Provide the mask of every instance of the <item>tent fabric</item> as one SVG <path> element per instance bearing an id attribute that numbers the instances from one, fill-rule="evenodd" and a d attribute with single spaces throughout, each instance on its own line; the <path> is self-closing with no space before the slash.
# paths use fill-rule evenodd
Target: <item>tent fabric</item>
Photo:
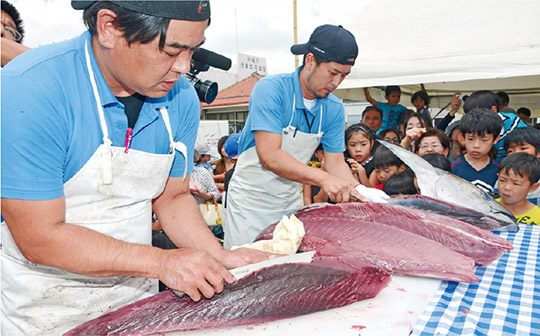
<path id="1" fill-rule="evenodd" d="M 412 1 L 392 0 L 374 0 L 361 9 L 354 20 L 345 26 L 355 35 L 359 48 L 359 55 L 351 73 L 340 86 L 341 89 L 393 85 L 425 84 L 434 89 L 451 91 L 461 90 L 465 87 L 470 90 L 483 89 L 517 90 L 524 92 L 540 94 L 540 1 L 536 0 L 416 0 Z"/>

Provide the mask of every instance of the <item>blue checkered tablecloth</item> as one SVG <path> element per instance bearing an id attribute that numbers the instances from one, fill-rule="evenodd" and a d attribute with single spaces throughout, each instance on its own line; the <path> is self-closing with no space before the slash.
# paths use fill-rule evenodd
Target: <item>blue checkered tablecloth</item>
<path id="1" fill-rule="evenodd" d="M 479 278 L 479 282 L 471 284 L 454 282 L 443 282 L 441 287 L 418 320 L 411 335 L 485 335 L 489 336 L 502 335 L 540 335 L 540 226 L 520 224 L 520 231 L 516 233 L 502 232 L 500 236 L 512 242 L 514 250 L 506 253 L 497 261 L 486 267 L 477 267 L 476 274 Z"/>

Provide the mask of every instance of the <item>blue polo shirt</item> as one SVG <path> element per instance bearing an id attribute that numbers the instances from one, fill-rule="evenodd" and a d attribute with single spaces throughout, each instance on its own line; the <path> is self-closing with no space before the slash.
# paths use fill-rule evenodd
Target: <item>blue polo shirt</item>
<path id="1" fill-rule="evenodd" d="M 345 114 L 343 105 L 339 99 L 330 93 L 327 98 L 319 98 L 312 109 L 308 110 L 304 105 L 299 79 L 299 74 L 301 66 L 294 73 L 273 75 L 261 79 L 255 86 L 249 99 L 249 114 L 244 127 L 239 145 L 239 154 L 256 145 L 254 131 L 264 131 L 281 134 L 283 129 L 289 125 L 293 111 L 293 97 L 295 101 L 294 114 L 291 125 L 297 127 L 299 131 L 307 133 L 319 133 L 320 111 L 322 105 L 323 113 L 321 129 L 324 133 L 321 142 L 325 151 L 336 153 L 344 151 Z"/>
<path id="2" fill-rule="evenodd" d="M 119 102 L 110 90 L 98 66 L 92 50 L 90 33 L 86 32 L 74 39 L 34 49 L 19 56 L 2 69 L 1 78 L 1 187 L 2 197 L 31 200 L 48 200 L 63 196 L 63 185 L 79 171 L 103 142 L 103 137 L 96 105 L 86 65 L 84 47 L 88 43 L 90 57 L 102 103 L 110 139 L 114 146 L 123 147 L 128 126 L 123 104 Z M 193 169 L 193 152 L 199 120 L 200 110 L 199 100 L 193 87 L 186 79 L 181 78 L 164 98 L 146 98 L 134 129 L 130 148 L 157 154 L 169 154 L 169 137 L 159 110 L 163 105 L 167 108 L 174 138 L 188 147 L 188 175 Z M 177 150 L 170 176 L 175 177 L 184 175 L 185 159 Z"/>

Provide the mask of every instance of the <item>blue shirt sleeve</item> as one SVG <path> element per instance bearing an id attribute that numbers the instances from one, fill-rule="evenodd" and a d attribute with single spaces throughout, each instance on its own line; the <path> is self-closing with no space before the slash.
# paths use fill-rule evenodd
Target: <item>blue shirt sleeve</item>
<path id="1" fill-rule="evenodd" d="M 269 80 L 261 79 L 255 86 L 250 97 L 249 110 L 251 121 L 251 131 L 264 131 L 281 134 L 284 124 L 284 116 L 287 115 L 285 109 L 288 104 L 286 104 L 284 96 L 284 91 L 278 80 Z"/>
<path id="2" fill-rule="evenodd" d="M 74 134 L 69 134 L 66 127 L 67 117 L 65 108 L 53 102 L 61 101 L 61 90 L 57 88 L 54 81 L 46 82 L 35 80 L 24 73 L 14 72 L 4 69 L 2 73 L 2 97 L 1 108 L 2 112 L 1 157 L 2 162 L 1 169 L 2 197 L 32 200 L 44 200 L 57 198 L 63 196 L 63 186 L 64 164 L 68 147 L 68 139 Z"/>

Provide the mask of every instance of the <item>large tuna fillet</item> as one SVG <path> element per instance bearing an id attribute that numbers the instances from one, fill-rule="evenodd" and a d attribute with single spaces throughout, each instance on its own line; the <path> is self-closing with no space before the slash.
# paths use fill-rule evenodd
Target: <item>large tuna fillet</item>
<path id="1" fill-rule="evenodd" d="M 474 270 L 474 260 L 459 253 L 453 251 L 434 241 L 392 226 L 372 222 L 362 221 L 356 218 L 347 217 L 317 216 L 300 216 L 299 219 L 303 222 L 306 233 L 299 248 L 302 251 L 316 251 L 320 255 L 342 258 L 347 257 L 346 262 L 354 268 L 354 260 L 365 261 L 384 268 L 393 273 L 399 274 L 465 282 L 472 282 L 477 281 Z"/>
<path id="2" fill-rule="evenodd" d="M 351 203 L 334 205 L 319 203 L 300 209 L 294 213 L 302 222 L 308 217 L 319 217 L 319 221 L 324 222 L 326 217 L 345 217 L 356 218 L 360 226 L 362 222 L 371 222 L 389 225 L 424 237 L 437 242 L 457 252 L 474 259 L 477 265 L 487 265 L 500 257 L 504 252 L 512 249 L 511 243 L 506 240 L 487 231 L 453 218 L 426 211 L 397 205 L 380 203 Z"/>
<path id="3" fill-rule="evenodd" d="M 365 299 L 375 297 L 390 281 L 390 274 L 377 267 L 356 260 L 351 262 L 354 268 L 334 258 L 317 258 L 310 264 L 285 264 L 262 269 L 226 286 L 223 292 L 210 299 L 203 299 L 196 303 L 186 296 L 178 297 L 168 290 L 126 306 L 93 320 L 89 321 L 70 331 L 64 335 L 145 335 L 175 331 L 240 325 L 271 321 L 343 306 Z"/>

